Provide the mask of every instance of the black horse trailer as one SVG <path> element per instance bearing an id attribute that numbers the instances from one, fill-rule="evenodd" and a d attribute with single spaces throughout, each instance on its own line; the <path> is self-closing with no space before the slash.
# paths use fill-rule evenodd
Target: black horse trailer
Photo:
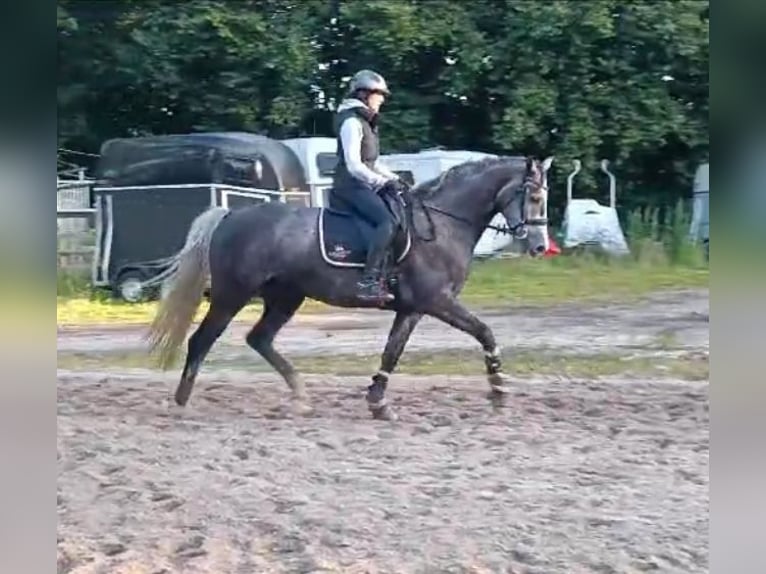
<path id="1" fill-rule="evenodd" d="M 142 284 L 167 268 L 167 259 L 183 246 L 192 220 L 207 208 L 215 205 L 235 209 L 263 202 L 293 199 L 308 195 L 302 166 L 293 152 L 281 142 L 260 135 L 235 132 L 171 135 L 109 140 L 103 144 L 97 170 L 98 186 L 93 187 L 93 202 L 96 213 L 96 246 L 92 275 L 93 285 L 112 289 L 119 298 L 133 302 L 156 297 L 161 289 L 155 288 L 148 292 Z"/>

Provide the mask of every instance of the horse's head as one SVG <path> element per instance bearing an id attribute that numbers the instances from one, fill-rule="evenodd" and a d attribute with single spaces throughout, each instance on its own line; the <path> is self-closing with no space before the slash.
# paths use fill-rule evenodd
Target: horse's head
<path id="1" fill-rule="evenodd" d="M 542 255 L 548 249 L 547 226 L 547 198 L 548 194 L 547 179 L 547 173 L 553 161 L 553 157 L 548 157 L 543 162 L 529 157 L 526 163 L 526 172 L 520 185 L 517 178 L 513 178 L 500 189 L 495 198 L 495 205 L 496 211 L 502 213 L 505 218 L 511 232 L 515 238 L 527 240 L 529 255 L 536 256 Z"/>
<path id="2" fill-rule="evenodd" d="M 452 167 L 437 178 L 420 184 L 415 190 L 415 196 L 429 200 L 429 208 L 475 227 L 477 239 L 497 213 L 502 213 L 512 234 L 517 238 L 527 239 L 530 255 L 537 256 L 543 254 L 548 248 L 547 227 L 547 173 L 553 161 L 553 156 L 542 161 L 521 156 L 491 156 L 479 160 L 466 162 Z"/>

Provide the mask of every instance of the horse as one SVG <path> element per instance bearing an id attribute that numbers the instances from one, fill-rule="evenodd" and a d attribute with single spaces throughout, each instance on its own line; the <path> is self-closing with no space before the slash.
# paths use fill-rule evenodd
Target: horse
<path id="1" fill-rule="evenodd" d="M 197 216 L 190 226 L 184 246 L 172 257 L 173 262 L 163 278 L 171 283 L 146 334 L 150 353 L 157 356 L 162 369 L 173 363 L 207 291 L 209 310 L 188 340 L 186 358 L 175 394 L 176 405 L 186 406 L 204 358 L 238 312 L 253 298 L 262 298 L 262 315 L 246 336 L 246 343 L 266 360 L 288 385 L 294 406 L 308 413 L 311 407 L 300 372 L 273 347 L 273 340 L 308 297 L 341 308 L 378 307 L 395 315 L 375 374 L 365 396 L 373 419 L 396 420 L 397 416 L 386 399 L 387 384 L 413 331 L 423 316 L 430 316 L 473 336 L 484 350 L 490 400 L 499 405 L 508 391 L 508 378 L 503 374 L 500 350 L 492 329 L 457 300 L 468 277 L 474 247 L 494 216 L 501 212 L 508 226 L 498 228 L 526 240 L 530 256 L 539 256 L 547 249 L 547 172 L 554 158 L 538 159 L 522 156 L 493 156 L 453 166 L 438 177 L 415 186 L 399 198 L 403 214 L 389 252 L 389 280 L 396 299 L 377 304 L 356 298 L 356 283 L 362 272 L 366 244 L 362 221 L 334 209 L 273 202 L 231 210 L 213 206 Z"/>

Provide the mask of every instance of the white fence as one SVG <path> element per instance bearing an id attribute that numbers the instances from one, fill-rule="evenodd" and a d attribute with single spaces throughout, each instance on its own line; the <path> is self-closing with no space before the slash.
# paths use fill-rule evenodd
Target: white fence
<path id="1" fill-rule="evenodd" d="M 83 218 L 66 217 L 66 212 L 72 210 L 82 210 L 91 208 L 91 181 L 83 179 L 75 180 L 63 180 L 59 179 L 57 182 L 57 214 L 65 215 L 64 218 L 59 217 L 57 223 L 59 233 L 67 233 L 83 232 L 88 230 L 89 226 L 87 219 Z"/>
<path id="2" fill-rule="evenodd" d="M 89 268 L 93 252 L 94 237 L 92 216 L 94 211 L 91 207 L 91 191 L 92 181 L 85 178 L 82 171 L 77 179 L 57 179 L 57 258 L 59 267 L 69 270 L 77 269 L 82 270 Z"/>

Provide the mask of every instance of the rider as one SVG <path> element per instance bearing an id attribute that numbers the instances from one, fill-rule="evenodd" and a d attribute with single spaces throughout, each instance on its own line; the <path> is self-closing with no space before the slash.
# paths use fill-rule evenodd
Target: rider
<path id="1" fill-rule="evenodd" d="M 333 181 L 333 194 L 348 208 L 371 224 L 374 228 L 363 277 L 358 284 L 360 298 L 378 301 L 391 301 L 394 297 L 387 291 L 382 274 L 382 269 L 387 249 L 392 240 L 395 229 L 393 218 L 379 194 L 384 187 L 402 184 L 398 176 L 383 165 L 379 160 L 379 145 L 377 123 L 380 108 L 385 98 L 390 95 L 385 79 L 379 74 L 370 70 L 361 70 L 351 78 L 348 95 L 338 108 L 335 120 L 335 128 L 338 140 L 337 150 L 338 158 Z"/>

